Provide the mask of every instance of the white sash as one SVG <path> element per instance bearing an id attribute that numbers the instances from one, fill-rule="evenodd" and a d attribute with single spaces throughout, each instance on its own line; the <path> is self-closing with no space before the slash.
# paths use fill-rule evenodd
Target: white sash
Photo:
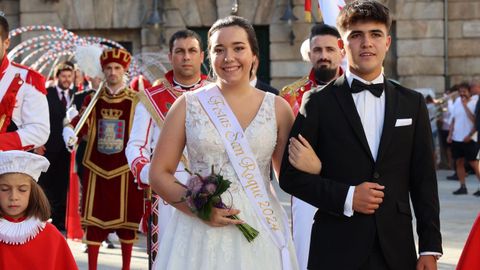
<path id="1" fill-rule="evenodd" d="M 283 270 L 288 270 L 292 269 L 292 263 L 290 257 L 288 246 L 289 233 L 290 231 L 287 221 L 287 217 L 285 211 L 275 211 L 270 200 L 255 157 L 250 147 L 246 137 L 237 119 L 228 105 L 217 86 L 213 84 L 205 87 L 195 93 L 221 137 L 231 162 L 239 179 L 265 230 L 268 231 L 274 242 L 281 252 Z M 283 216 L 283 223 L 278 217 Z M 280 227 L 283 226 L 283 234 Z"/>
<path id="2" fill-rule="evenodd" d="M 7 92 L 12 81 L 14 77 L 15 69 L 10 67 L 11 64 L 9 63 L 8 67 L 6 69 L 5 73 L 0 81 L 0 102 L 6 93 Z"/>

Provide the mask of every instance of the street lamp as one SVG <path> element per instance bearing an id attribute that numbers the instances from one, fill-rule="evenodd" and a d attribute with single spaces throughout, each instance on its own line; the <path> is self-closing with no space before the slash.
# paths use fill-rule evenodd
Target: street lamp
<path id="1" fill-rule="evenodd" d="M 284 13 L 282 17 L 280 17 L 281 22 L 282 21 L 286 21 L 290 28 L 289 38 L 290 44 L 290 45 L 294 45 L 295 35 L 293 31 L 292 21 L 297 21 L 298 19 L 293 13 L 292 5 L 291 0 L 288 0 L 286 8 Z"/>
<path id="2" fill-rule="evenodd" d="M 160 14 L 158 7 L 158 0 L 153 0 L 153 6 L 152 11 L 145 22 L 146 25 L 155 27 L 156 28 L 160 27 L 161 26 L 165 23 L 163 18 L 163 14 L 162 14 Z M 162 4 L 162 13 L 163 13 L 163 2 Z"/>
<path id="3" fill-rule="evenodd" d="M 237 15 L 238 11 L 238 0 L 233 0 L 231 11 L 231 13 L 229 14 L 233 15 Z"/>
<path id="4" fill-rule="evenodd" d="M 163 26 L 165 23 L 163 15 L 163 0 L 160 1 L 160 9 L 159 6 L 158 0 L 153 0 L 153 5 L 152 10 L 149 15 L 144 21 L 144 25 L 148 27 L 153 27 L 152 31 L 153 30 L 158 31 L 159 35 L 159 43 L 164 45 L 165 41 Z"/>

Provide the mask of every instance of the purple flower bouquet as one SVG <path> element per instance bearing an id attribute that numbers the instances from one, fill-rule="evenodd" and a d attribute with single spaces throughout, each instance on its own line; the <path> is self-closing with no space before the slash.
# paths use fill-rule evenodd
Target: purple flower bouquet
<path id="1" fill-rule="evenodd" d="M 228 209 L 228 207 L 222 202 L 221 195 L 229 189 L 231 182 L 223 177 L 223 176 L 214 172 L 214 168 L 212 165 L 212 170 L 210 175 L 203 177 L 200 174 L 191 172 L 186 169 L 186 170 L 191 176 L 188 180 L 187 184 L 185 185 L 177 181 L 177 183 L 186 188 L 186 193 L 182 198 L 180 202 L 186 202 L 191 211 L 203 220 L 209 221 L 213 207 Z M 253 241 L 259 233 L 256 229 L 245 223 L 243 224 L 235 224 L 240 230 L 249 242 Z M 237 220 L 240 219 L 235 215 L 233 215 L 228 217 Z"/>

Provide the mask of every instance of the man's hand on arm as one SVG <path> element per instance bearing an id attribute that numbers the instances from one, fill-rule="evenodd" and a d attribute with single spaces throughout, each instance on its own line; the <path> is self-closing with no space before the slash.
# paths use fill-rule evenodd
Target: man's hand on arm
<path id="1" fill-rule="evenodd" d="M 437 270 L 437 258 L 433 255 L 421 255 L 418 260 L 417 263 L 416 270 Z"/>
<path id="2" fill-rule="evenodd" d="M 363 182 L 363 183 L 355 187 L 353 198 L 353 210 L 360 213 L 367 214 L 373 214 L 383 201 L 384 193 L 383 191 L 385 187 L 377 183 L 369 182 Z"/>

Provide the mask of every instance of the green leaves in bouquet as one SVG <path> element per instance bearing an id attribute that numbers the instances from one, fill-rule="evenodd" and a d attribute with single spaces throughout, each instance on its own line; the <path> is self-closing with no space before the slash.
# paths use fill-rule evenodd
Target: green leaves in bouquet
<path id="1" fill-rule="evenodd" d="M 231 181 L 224 179 L 223 176 L 219 175 L 214 175 L 214 176 L 216 179 L 217 185 L 217 189 L 214 194 L 214 196 L 219 196 L 225 192 L 226 191 L 227 191 L 231 184 Z"/>

